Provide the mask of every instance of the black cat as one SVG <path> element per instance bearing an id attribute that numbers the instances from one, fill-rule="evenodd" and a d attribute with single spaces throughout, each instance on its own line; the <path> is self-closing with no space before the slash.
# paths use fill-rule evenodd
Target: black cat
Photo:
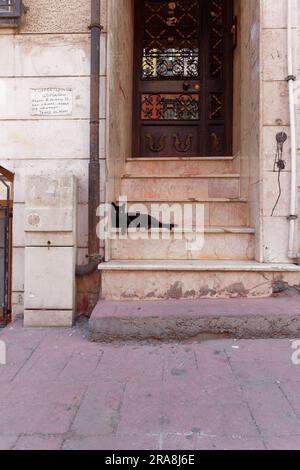
<path id="1" fill-rule="evenodd" d="M 166 229 L 172 231 L 177 226 L 174 224 L 165 224 L 151 216 L 146 214 L 142 214 L 138 212 L 134 213 L 125 213 L 124 205 L 119 207 L 116 203 L 112 203 L 112 218 L 113 228 L 122 229 L 127 229 L 133 227 L 139 229 L 144 229 L 148 230 L 152 228 Z M 121 225 L 125 219 L 126 228 Z"/>

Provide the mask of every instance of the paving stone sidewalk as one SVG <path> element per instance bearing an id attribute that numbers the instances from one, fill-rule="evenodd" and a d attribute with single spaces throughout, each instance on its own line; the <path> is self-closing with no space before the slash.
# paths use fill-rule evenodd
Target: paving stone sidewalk
<path id="1" fill-rule="evenodd" d="M 8 364 L 0 367 L 0 449 L 56 449 L 145 450 L 277 449 L 300 450 L 300 367 L 292 364 L 292 344 L 290 340 L 275 340 L 235 341 L 230 339 L 176 344 L 94 344 L 87 340 L 87 321 L 82 321 L 71 329 L 24 329 L 19 321 L 0 332 L 0 339 L 6 343 Z"/>

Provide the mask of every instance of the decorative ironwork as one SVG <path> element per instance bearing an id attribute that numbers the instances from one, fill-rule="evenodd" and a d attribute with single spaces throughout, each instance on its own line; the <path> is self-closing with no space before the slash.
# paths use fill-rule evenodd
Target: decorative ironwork
<path id="1" fill-rule="evenodd" d="M 223 148 L 223 136 L 219 133 L 216 131 L 210 133 L 210 151 L 211 155 L 216 155 L 214 156 L 220 155 L 224 152 L 222 152 Z M 223 128 L 222 131 L 223 133 Z"/>
<path id="2" fill-rule="evenodd" d="M 233 61 L 232 48 L 233 0 L 136 0 L 136 35 L 135 72 L 136 82 L 135 101 L 138 105 L 135 109 L 136 133 L 138 138 L 134 138 L 134 152 L 135 156 L 154 157 L 153 152 L 164 157 L 174 156 L 229 155 L 232 151 L 232 65 Z"/>
<path id="3" fill-rule="evenodd" d="M 191 120 L 198 120 L 200 112 L 200 102 L 198 94 L 143 94 L 141 98 L 141 120 L 178 120 L 184 121 Z"/>
<path id="4" fill-rule="evenodd" d="M 223 94 L 221 93 L 210 93 L 209 114 L 209 119 L 211 120 L 222 119 L 223 117 L 223 112 L 224 108 L 223 101 Z"/>
<path id="5" fill-rule="evenodd" d="M 210 55 L 210 75 L 212 79 L 219 79 L 223 78 L 224 66 L 224 25 L 225 27 L 224 18 L 224 8 L 225 4 L 224 0 L 209 0 L 209 31 Z"/>
<path id="6" fill-rule="evenodd" d="M 158 79 L 163 79 L 198 78 L 199 74 L 199 38 L 200 30 L 199 26 L 200 16 L 200 9 L 199 0 L 180 0 L 167 2 L 162 0 L 160 1 L 149 1 L 145 1 L 144 24 L 143 71 L 143 79 L 149 80 Z"/>
<path id="7" fill-rule="evenodd" d="M 174 142 L 174 147 L 176 151 L 182 153 L 186 153 L 190 151 L 191 150 L 193 138 L 193 134 L 188 134 L 185 139 L 186 140 L 181 140 L 178 134 L 174 134 L 173 136 Z"/>
<path id="8" fill-rule="evenodd" d="M 157 139 L 151 134 L 146 134 L 147 144 L 151 152 L 157 153 L 162 152 L 165 148 L 166 144 L 166 140 L 167 136 L 166 135 L 162 135 Z"/>

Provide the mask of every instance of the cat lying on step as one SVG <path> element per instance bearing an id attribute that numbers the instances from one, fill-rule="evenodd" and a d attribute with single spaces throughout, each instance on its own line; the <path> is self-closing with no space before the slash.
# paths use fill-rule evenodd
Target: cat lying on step
<path id="1" fill-rule="evenodd" d="M 141 214 L 140 212 L 132 213 L 125 213 L 125 205 L 119 207 L 116 203 L 112 203 L 112 224 L 113 228 L 125 230 L 129 228 L 133 228 L 149 230 L 152 228 L 159 229 L 166 229 L 172 231 L 178 226 L 174 224 L 165 224 L 153 217 L 147 214 Z"/>

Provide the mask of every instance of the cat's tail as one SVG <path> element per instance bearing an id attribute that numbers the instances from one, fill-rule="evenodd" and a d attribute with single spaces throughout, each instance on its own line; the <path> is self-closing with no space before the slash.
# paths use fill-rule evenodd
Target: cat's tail
<path id="1" fill-rule="evenodd" d="M 172 224 L 165 224 L 161 223 L 160 226 L 160 228 L 165 229 L 172 231 L 177 227 L 178 227 L 178 225 Z"/>

